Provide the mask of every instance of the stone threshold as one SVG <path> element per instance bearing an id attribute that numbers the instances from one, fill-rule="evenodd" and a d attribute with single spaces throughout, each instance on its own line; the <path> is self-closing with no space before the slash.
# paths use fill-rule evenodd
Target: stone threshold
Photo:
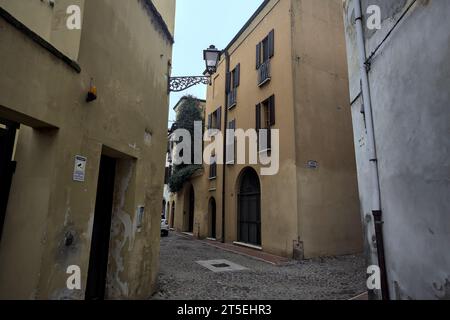
<path id="1" fill-rule="evenodd" d="M 293 261 L 289 259 L 264 252 L 259 248 L 254 248 L 247 246 L 241 246 L 234 244 L 227 243 L 223 243 L 219 241 L 203 240 L 203 242 L 211 246 L 222 250 L 241 255 L 263 262 L 268 263 L 272 265 L 279 266 L 285 265 Z"/>
<path id="2" fill-rule="evenodd" d="M 358 295 L 357 296 L 350 299 L 348 300 L 353 301 L 364 301 L 369 300 L 368 293 L 369 292 L 365 292 Z"/>
<path id="3" fill-rule="evenodd" d="M 261 251 L 264 249 L 260 246 L 253 245 L 246 243 L 244 243 L 235 241 L 235 242 L 232 243 L 237 246 L 242 247 L 250 248 L 256 250 Z"/>

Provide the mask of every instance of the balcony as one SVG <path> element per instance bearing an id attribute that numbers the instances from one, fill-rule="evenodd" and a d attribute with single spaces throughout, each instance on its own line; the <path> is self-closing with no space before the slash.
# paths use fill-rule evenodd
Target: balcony
<path id="1" fill-rule="evenodd" d="M 237 88 L 234 88 L 233 90 L 229 92 L 227 98 L 228 108 L 231 109 L 235 107 L 237 103 Z"/>
<path id="2" fill-rule="evenodd" d="M 209 176 L 209 180 L 215 180 L 217 177 L 217 163 L 215 162 L 210 165 Z"/>
<path id="3" fill-rule="evenodd" d="M 262 86 L 271 80 L 270 71 L 270 60 L 267 60 L 267 61 L 261 64 L 258 70 L 258 86 L 260 87 Z"/>

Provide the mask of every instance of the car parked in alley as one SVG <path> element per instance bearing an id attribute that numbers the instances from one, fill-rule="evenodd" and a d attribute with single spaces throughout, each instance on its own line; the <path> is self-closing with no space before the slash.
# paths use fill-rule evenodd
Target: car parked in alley
<path id="1" fill-rule="evenodd" d="M 162 218 L 161 221 L 161 236 L 166 237 L 169 235 L 170 227 L 167 219 Z"/>

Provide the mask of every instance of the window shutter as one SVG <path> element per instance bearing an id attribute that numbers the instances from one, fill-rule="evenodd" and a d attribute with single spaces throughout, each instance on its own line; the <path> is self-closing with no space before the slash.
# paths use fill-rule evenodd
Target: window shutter
<path id="1" fill-rule="evenodd" d="M 256 107 L 256 125 L 255 127 L 257 131 L 261 129 L 261 104 L 257 104 Z"/>
<path id="2" fill-rule="evenodd" d="M 276 119 L 275 110 L 275 97 L 273 94 L 269 99 L 269 118 L 270 116 L 269 122 L 270 126 L 274 126 L 275 124 Z"/>
<path id="3" fill-rule="evenodd" d="M 222 126 L 221 127 L 222 122 L 221 124 L 222 107 L 221 107 L 217 109 L 216 114 L 217 112 L 216 117 L 217 120 L 216 129 L 221 130 Z"/>
<path id="4" fill-rule="evenodd" d="M 274 55 L 274 43 L 275 45 L 274 40 L 275 42 L 274 35 L 274 30 L 272 30 L 269 34 L 269 40 L 268 38 L 269 46 L 269 58 L 272 58 Z"/>
<path id="5" fill-rule="evenodd" d="M 209 114 L 208 117 L 208 121 L 207 128 L 209 131 L 212 127 L 212 114 Z"/>
<path id="6" fill-rule="evenodd" d="M 231 130 L 236 130 L 236 121 L 235 119 L 231 121 L 228 123 L 228 129 Z"/>
<path id="7" fill-rule="evenodd" d="M 235 164 L 235 136 L 233 135 L 228 135 L 227 137 L 227 141 L 226 148 L 227 146 L 226 160 L 226 164 L 231 165 L 231 164 Z M 228 123 L 228 129 L 231 130 L 235 130 L 236 128 L 236 120 L 234 119 Z"/>
<path id="8" fill-rule="evenodd" d="M 240 65 L 239 63 L 236 67 L 235 72 L 234 87 L 239 87 L 240 83 Z"/>
<path id="9" fill-rule="evenodd" d="M 229 72 L 227 72 L 226 77 L 226 94 L 230 93 L 231 89 L 231 73 Z"/>
<path id="10" fill-rule="evenodd" d="M 261 64 L 261 43 L 258 43 L 256 47 L 256 69 L 260 69 L 259 68 Z"/>

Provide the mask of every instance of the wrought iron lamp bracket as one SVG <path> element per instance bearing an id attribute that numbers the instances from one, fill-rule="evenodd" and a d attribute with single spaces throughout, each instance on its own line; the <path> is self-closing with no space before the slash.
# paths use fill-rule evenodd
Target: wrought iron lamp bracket
<path id="1" fill-rule="evenodd" d="M 185 90 L 196 85 L 201 84 L 210 85 L 211 83 L 211 77 L 209 76 L 184 76 L 182 77 L 171 77 L 169 78 L 168 89 L 169 92 L 180 92 Z"/>

